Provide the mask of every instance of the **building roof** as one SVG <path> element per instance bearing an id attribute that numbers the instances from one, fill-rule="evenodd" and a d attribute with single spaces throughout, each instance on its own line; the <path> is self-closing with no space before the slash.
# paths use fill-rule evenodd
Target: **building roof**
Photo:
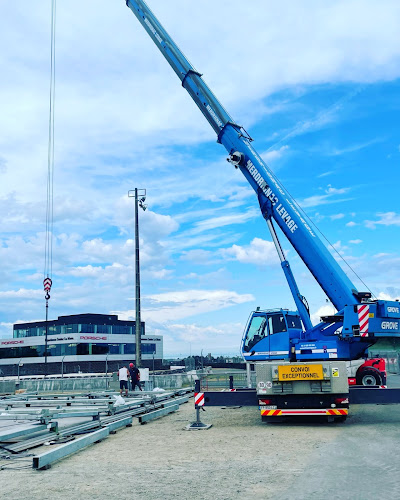
<path id="1" fill-rule="evenodd" d="M 136 322 L 127 320 L 119 320 L 117 315 L 107 314 L 85 313 L 83 314 L 60 316 L 55 320 L 49 320 L 48 323 L 54 325 L 83 324 L 96 324 L 119 325 L 135 326 Z M 18 323 L 13 325 L 13 330 L 39 326 L 45 326 L 47 321 L 33 321 L 35 322 Z M 142 320 L 142 326 L 144 323 Z"/>

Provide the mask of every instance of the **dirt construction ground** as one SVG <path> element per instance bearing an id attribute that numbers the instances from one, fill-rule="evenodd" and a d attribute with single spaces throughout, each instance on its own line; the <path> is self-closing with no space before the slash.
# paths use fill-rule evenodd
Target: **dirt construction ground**
<path id="1" fill-rule="evenodd" d="M 262 424 L 257 407 L 245 407 L 233 409 L 208 408 L 201 416 L 203 421 L 214 425 L 210 430 L 186 431 L 184 427 L 196 417 L 192 399 L 175 413 L 141 426 L 135 421 L 133 427 L 120 429 L 117 434 L 53 465 L 51 469 L 43 471 L 28 469 L 7 469 L 0 471 L 1 498 L 18 499 L 144 499 L 148 500 L 193 499 L 327 499 L 400 499 L 400 438 L 399 433 L 400 405 L 382 406 L 353 406 L 347 423 L 333 424 L 304 422 L 271 424 Z M 27 459 L 26 465 L 31 466 L 31 459 Z"/>

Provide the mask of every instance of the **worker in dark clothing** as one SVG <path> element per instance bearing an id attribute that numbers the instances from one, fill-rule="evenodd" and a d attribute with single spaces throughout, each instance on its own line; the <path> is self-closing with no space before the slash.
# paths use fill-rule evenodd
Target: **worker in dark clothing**
<path id="1" fill-rule="evenodd" d="M 130 363 L 129 366 L 129 372 L 131 380 L 132 387 L 132 391 L 135 391 L 135 387 L 138 386 L 139 390 L 142 391 L 142 389 L 140 383 L 140 372 L 138 368 L 133 364 L 135 363 Z"/>

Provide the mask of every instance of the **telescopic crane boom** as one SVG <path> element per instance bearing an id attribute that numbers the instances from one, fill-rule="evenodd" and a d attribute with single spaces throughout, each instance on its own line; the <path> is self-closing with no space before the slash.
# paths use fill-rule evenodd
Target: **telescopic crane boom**
<path id="1" fill-rule="evenodd" d="M 230 160 L 244 175 L 258 196 L 262 212 L 273 218 L 276 222 L 334 305 L 338 311 L 345 306 L 359 303 L 356 288 L 320 240 L 296 207 L 296 203 L 251 145 L 252 140 L 243 127 L 233 120 L 203 80 L 202 75 L 194 68 L 156 18 L 143 0 L 127 0 L 126 4 L 130 8 L 166 59 L 181 81 L 183 86 L 188 92 L 217 135 L 217 141 L 226 148 Z"/>

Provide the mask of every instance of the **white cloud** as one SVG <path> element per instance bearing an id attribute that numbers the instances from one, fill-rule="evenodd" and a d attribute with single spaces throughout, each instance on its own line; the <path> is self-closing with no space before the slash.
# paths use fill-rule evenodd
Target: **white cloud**
<path id="1" fill-rule="evenodd" d="M 114 254 L 114 250 L 113 245 L 109 242 L 105 242 L 99 238 L 94 239 L 85 241 L 82 244 L 82 250 L 86 253 L 93 259 L 101 259 L 101 261 L 108 260 Z"/>
<path id="2" fill-rule="evenodd" d="M 197 234 L 207 230 L 219 228 L 230 225 L 235 224 L 243 224 L 253 218 L 259 216 L 259 212 L 252 209 L 246 212 L 217 217 L 206 219 L 202 221 L 195 223 L 195 227 L 192 231 L 192 234 Z"/>
<path id="3" fill-rule="evenodd" d="M 259 266 L 272 265 L 276 265 L 279 261 L 279 259 L 273 242 L 264 240 L 259 238 L 254 238 L 248 246 L 244 246 L 234 245 L 229 248 L 221 249 L 221 253 L 223 257 L 236 260 L 242 263 L 255 264 Z"/>
<path id="4" fill-rule="evenodd" d="M 311 317 L 312 324 L 315 325 L 321 322 L 321 317 L 324 316 L 334 315 L 337 311 L 331 303 L 327 303 L 318 308 L 318 310 L 314 313 L 312 313 L 310 317 Z"/>
<path id="5" fill-rule="evenodd" d="M 356 239 L 354 240 L 349 240 L 350 245 L 351 244 L 355 244 L 357 245 L 363 242 L 364 241 L 360 239 Z"/>
<path id="6" fill-rule="evenodd" d="M 342 96 L 332 105 L 328 108 L 325 108 L 310 119 L 304 120 L 299 122 L 289 130 L 277 141 L 273 145 L 275 148 L 283 142 L 287 142 L 294 137 L 313 132 L 326 127 L 337 120 L 340 113 L 348 102 L 360 92 L 360 87 Z"/>
<path id="7" fill-rule="evenodd" d="M 36 298 L 40 297 L 41 299 L 44 295 L 44 292 L 43 292 L 39 290 L 30 289 L 26 289 L 22 288 L 23 289 L 16 290 L 0 291 L 0 298 L 3 299 L 29 299 Z"/>
<path id="8" fill-rule="evenodd" d="M 168 325 L 168 329 L 175 334 L 176 337 L 185 342 L 201 343 L 211 337 L 215 341 L 217 336 L 230 336 L 230 341 L 237 336 L 237 332 L 232 332 L 232 325 L 227 324 L 215 326 L 204 326 L 193 324 L 185 324 L 173 323 Z M 237 324 L 235 324 L 235 329 L 237 328 Z"/>
<path id="9" fill-rule="evenodd" d="M 299 205 L 303 208 L 308 208 L 327 204 L 340 203 L 348 201 L 352 198 L 344 198 L 340 196 L 349 192 L 351 188 L 334 188 L 329 184 L 324 190 L 324 194 L 319 195 L 315 195 L 298 201 Z"/>
<path id="10" fill-rule="evenodd" d="M 157 321 L 163 323 L 218 310 L 240 304 L 253 301 L 254 297 L 250 294 L 238 294 L 237 292 L 226 290 L 187 290 L 183 291 L 174 291 L 157 294 L 146 295 L 144 298 L 149 305 L 142 309 L 142 315 L 145 320 L 157 318 Z M 132 309 L 127 311 L 116 311 L 115 313 L 123 317 L 134 317 L 135 313 Z"/>
<path id="11" fill-rule="evenodd" d="M 150 209 L 149 207 L 145 212 L 139 211 L 139 228 L 140 236 L 146 239 L 156 239 L 160 240 L 179 230 L 179 224 L 176 219 L 169 215 L 164 215 Z M 120 228 L 124 234 L 134 235 L 134 204 L 133 200 L 125 196 L 118 199 L 115 209 L 114 220 L 116 226 Z"/>
<path id="12" fill-rule="evenodd" d="M 344 246 L 340 240 L 338 240 L 338 241 L 332 244 L 332 246 L 335 251 L 333 251 L 329 248 L 335 258 L 338 259 L 338 255 L 337 254 L 341 255 L 342 257 L 344 256 L 346 251 L 348 251 L 349 248 L 345 245 Z"/>
<path id="13" fill-rule="evenodd" d="M 331 220 L 337 220 L 341 219 L 345 217 L 345 214 L 341 213 L 337 213 L 339 214 L 334 214 L 329 216 Z"/>
<path id="14" fill-rule="evenodd" d="M 212 252 L 201 249 L 192 249 L 194 250 L 184 251 L 182 252 L 181 259 L 191 261 L 200 264 L 208 265 L 213 256 Z"/>
<path id="15" fill-rule="evenodd" d="M 351 221 L 347 223 L 346 222 L 346 227 L 353 227 L 359 224 L 355 223 L 357 222 Z"/>
<path id="16" fill-rule="evenodd" d="M 284 153 L 288 151 L 290 146 L 286 145 L 282 145 L 279 149 L 268 150 L 265 152 L 260 154 L 260 155 L 267 164 L 271 163 L 274 164 L 274 162 L 282 157 Z"/>
<path id="17" fill-rule="evenodd" d="M 252 296 L 248 294 L 240 295 L 234 292 L 223 290 L 188 290 L 184 291 L 176 291 L 150 295 L 146 296 L 154 303 L 169 303 L 179 305 L 190 303 L 197 303 L 203 301 L 207 302 L 210 301 L 221 304 L 224 306 L 236 303 L 242 303 L 252 299 Z"/>
<path id="18" fill-rule="evenodd" d="M 331 156 L 339 156 L 350 153 L 353 153 L 369 147 L 370 146 L 382 141 L 383 140 L 379 138 L 375 138 L 371 140 L 363 143 L 355 144 L 346 147 L 341 149 L 334 149 L 329 152 L 330 157 Z"/>
<path id="19" fill-rule="evenodd" d="M 382 252 L 374 255 L 373 254 L 373 258 L 377 259 L 381 259 L 387 257 L 391 256 L 390 255 L 389 253 Z"/>
<path id="20" fill-rule="evenodd" d="M 78 267 L 71 267 L 67 274 L 74 277 L 84 280 L 86 279 L 93 280 L 105 283 L 112 283 L 116 286 L 126 285 L 131 282 L 134 275 L 134 270 L 133 266 L 125 266 L 118 263 L 113 263 L 112 265 L 106 266 L 94 266 L 90 265 Z"/>
<path id="21" fill-rule="evenodd" d="M 329 171 L 322 173 L 317 176 L 317 178 L 321 178 L 331 175 L 335 173 L 334 171 Z"/>
<path id="22" fill-rule="evenodd" d="M 380 219 L 375 221 L 367 220 L 364 221 L 365 226 L 372 229 L 375 229 L 377 225 L 390 226 L 394 225 L 395 226 L 400 226 L 400 214 L 398 214 L 394 212 L 389 212 L 385 213 L 378 213 L 377 215 Z"/>
<path id="23" fill-rule="evenodd" d="M 147 331 L 151 331 L 155 334 L 164 336 L 164 357 L 175 356 L 182 357 L 190 355 L 207 355 L 209 351 L 215 355 L 223 354 L 236 355 L 240 354 L 240 343 L 244 328 L 244 323 L 236 322 L 228 322 L 206 325 L 195 323 L 188 323 L 176 322 L 161 324 L 149 320 L 146 325 Z"/>
<path id="24" fill-rule="evenodd" d="M 147 274 L 149 278 L 159 280 L 171 279 L 173 275 L 173 271 L 169 269 L 151 270 L 151 269 L 146 271 Z"/>
<path id="25" fill-rule="evenodd" d="M 13 334 L 13 324 L 11 323 L 4 322 L 0 322 L 0 338 L 12 338 Z"/>
<path id="26" fill-rule="evenodd" d="M 380 300 L 395 301 L 400 301 L 400 291 L 398 291 L 397 294 L 393 295 L 383 292 L 381 292 L 379 293 L 377 298 Z"/>

